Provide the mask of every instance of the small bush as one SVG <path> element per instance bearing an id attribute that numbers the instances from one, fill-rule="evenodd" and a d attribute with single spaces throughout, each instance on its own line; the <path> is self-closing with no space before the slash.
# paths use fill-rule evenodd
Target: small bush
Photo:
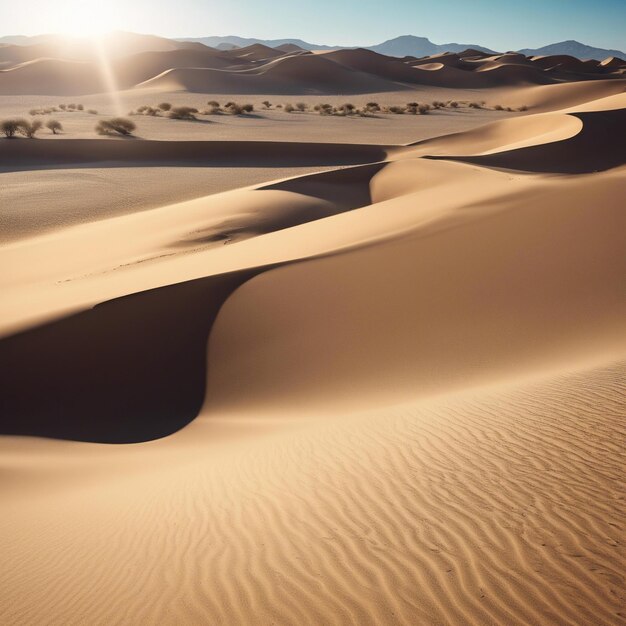
<path id="1" fill-rule="evenodd" d="M 482 107 L 481 103 L 477 102 L 470 102 L 469 105 L 470 108 L 478 109 L 482 109 Z"/>
<path id="2" fill-rule="evenodd" d="M 0 123 L 0 131 L 8 138 L 14 137 L 19 130 L 23 124 L 28 124 L 28 122 L 22 118 L 13 119 L 5 120 Z"/>
<path id="3" fill-rule="evenodd" d="M 276 107 L 278 109 L 282 109 L 283 107 L 283 105 L 281 104 L 277 104 Z"/>
<path id="4" fill-rule="evenodd" d="M 304 112 L 308 110 L 308 106 L 306 103 L 302 102 L 298 102 L 295 106 L 298 111 L 300 112 Z"/>
<path id="5" fill-rule="evenodd" d="M 59 109 L 62 111 L 66 111 L 67 109 L 67 105 L 65 104 L 59 104 Z"/>
<path id="6" fill-rule="evenodd" d="M 171 103 L 165 102 L 163 102 L 158 104 L 158 108 L 161 110 L 166 112 L 171 110 L 172 106 Z"/>
<path id="7" fill-rule="evenodd" d="M 247 103 L 241 106 L 242 110 L 245 113 L 250 113 L 254 111 L 254 105 L 250 103 Z"/>
<path id="8" fill-rule="evenodd" d="M 364 108 L 367 112 L 374 113 L 379 112 L 381 109 L 380 105 L 376 102 L 367 102 Z"/>
<path id="9" fill-rule="evenodd" d="M 46 126 L 49 130 L 51 130 L 53 134 L 57 134 L 63 130 L 62 124 L 58 121 L 53 119 L 51 119 L 47 121 Z"/>
<path id="10" fill-rule="evenodd" d="M 411 102 L 406 104 L 405 111 L 406 113 L 416 115 L 418 111 L 419 105 L 419 103 L 415 102 Z"/>
<path id="11" fill-rule="evenodd" d="M 445 103 L 441 101 L 436 100 L 432 102 L 432 108 L 435 109 L 445 108 Z"/>
<path id="12" fill-rule="evenodd" d="M 168 112 L 168 117 L 172 119 L 187 120 L 196 120 L 195 114 L 198 113 L 198 109 L 194 107 L 181 106 L 179 107 L 174 107 Z"/>
<path id="13" fill-rule="evenodd" d="M 69 104 L 68 103 L 67 108 L 68 110 L 75 111 L 77 105 L 73 103 Z"/>
<path id="14" fill-rule="evenodd" d="M 84 105 L 82 104 L 77 104 L 76 107 L 77 110 L 82 111 L 84 110 Z"/>
<path id="15" fill-rule="evenodd" d="M 263 105 L 265 109 L 269 110 L 271 107 L 271 102 L 267 100 L 265 101 L 263 101 L 262 104 Z"/>
<path id="16" fill-rule="evenodd" d="M 95 128 L 96 132 L 101 135 L 110 135 L 115 133 L 126 136 L 131 135 L 136 128 L 135 123 L 125 118 L 112 118 L 107 120 L 103 120 L 98 123 Z"/>
<path id="17" fill-rule="evenodd" d="M 527 105 L 523 105 L 517 109 L 518 111 L 523 112 L 528 110 L 528 106 Z"/>
<path id="18" fill-rule="evenodd" d="M 291 113 L 295 111 L 295 107 L 292 104 L 288 103 L 284 105 L 284 111 L 288 113 Z"/>
<path id="19" fill-rule="evenodd" d="M 88 114 L 97 115 L 98 113 L 98 111 L 94 109 L 88 109 L 87 112 Z"/>
<path id="20" fill-rule="evenodd" d="M 395 114 L 404 114 L 405 112 L 405 107 L 399 106 L 390 106 L 389 108 L 389 112 Z"/>
<path id="21" fill-rule="evenodd" d="M 449 106 L 453 108 L 457 108 L 459 107 L 459 103 L 456 101 L 450 101 L 449 104 Z"/>
<path id="22" fill-rule="evenodd" d="M 318 104 L 314 106 L 314 110 L 316 111 L 321 115 L 331 115 L 333 111 L 333 106 L 327 103 L 321 103 L 323 104 Z"/>
<path id="23" fill-rule="evenodd" d="M 494 109 L 498 111 L 504 111 L 505 109 L 502 105 L 498 104 L 494 106 Z"/>
<path id="24" fill-rule="evenodd" d="M 427 104 L 423 104 L 418 106 L 418 112 L 420 115 L 424 115 L 429 114 L 431 106 Z"/>
<path id="25" fill-rule="evenodd" d="M 218 101 L 212 100 L 207 103 L 207 104 L 209 108 L 204 110 L 202 114 L 209 115 L 216 114 L 221 111 L 220 106 Z"/>

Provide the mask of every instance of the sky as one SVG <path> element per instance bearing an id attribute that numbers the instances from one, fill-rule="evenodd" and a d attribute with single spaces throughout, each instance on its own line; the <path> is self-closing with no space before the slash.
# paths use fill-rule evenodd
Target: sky
<path id="1" fill-rule="evenodd" d="M 473 43 L 500 50 L 536 47 L 568 39 L 603 48 L 626 49 L 626 0 L 420 0 L 217 0 L 30 0 L 19 9 L 14 0 L 0 0 L 0 35 L 30 35 L 61 32 L 88 35 L 113 29 L 155 34 L 170 37 L 195 37 L 213 35 L 235 35 L 265 39 L 280 38 L 299 38 L 313 43 L 335 45 L 371 45 L 404 34 L 425 36 L 435 43 Z"/>

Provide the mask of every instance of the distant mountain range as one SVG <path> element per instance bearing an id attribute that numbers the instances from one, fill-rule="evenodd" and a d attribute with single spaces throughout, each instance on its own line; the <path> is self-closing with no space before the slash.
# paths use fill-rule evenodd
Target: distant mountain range
<path id="1" fill-rule="evenodd" d="M 618 50 L 597 48 L 583 44 L 574 40 L 569 40 L 561 42 L 547 45 L 543 47 L 534 49 L 523 49 L 518 51 L 528 56 L 547 55 L 567 55 L 582 59 L 589 59 L 594 58 L 600 60 L 610 57 L 618 57 L 625 59 L 626 56 L 624 52 Z"/>
<path id="2" fill-rule="evenodd" d="M 447 52 L 460 52 L 469 48 L 489 53 L 496 53 L 496 51 L 474 43 L 457 43 L 435 44 L 427 38 L 410 35 L 403 35 L 375 45 L 362 47 L 390 56 L 403 57 L 407 56 L 422 57 Z M 288 44 L 295 45 L 305 50 L 324 50 L 350 48 L 345 46 L 332 46 L 307 42 L 300 39 L 279 39 L 271 40 L 233 36 L 209 36 L 211 37 L 189 38 L 179 39 L 179 41 L 199 42 L 212 47 L 224 47 L 236 46 L 243 47 L 254 44 L 260 44 L 272 47 L 276 47 Z M 581 59 L 588 59 L 593 58 L 600 60 L 613 56 L 626 58 L 626 54 L 622 51 L 592 47 L 573 40 L 569 40 L 534 49 L 524 49 L 519 51 L 526 55 L 569 55 Z"/>
<path id="3" fill-rule="evenodd" d="M 245 47 L 256 43 L 275 48 L 287 45 L 296 46 L 304 50 L 331 50 L 346 49 L 356 47 L 336 46 L 312 43 L 299 39 L 269 39 L 247 38 L 236 36 L 212 36 L 192 38 L 181 38 L 174 40 L 146 35 L 134 35 L 143 40 L 144 49 L 160 49 L 154 45 L 160 42 L 161 49 L 175 42 L 183 42 L 190 46 L 194 42 L 215 48 L 224 49 L 235 47 Z M 362 47 L 388 56 L 403 57 L 408 56 L 421 57 L 448 52 L 460 52 L 469 48 L 488 53 L 496 53 L 492 50 L 474 43 L 457 43 L 435 44 L 427 38 L 410 35 L 403 35 L 375 45 Z M 619 50 L 592 47 L 573 40 L 569 40 L 534 49 L 526 48 L 518 51 L 528 56 L 535 55 L 567 55 L 582 59 L 593 59 L 601 60 L 612 56 L 626 59 L 626 54 Z M 58 39 L 59 35 L 40 35 L 31 37 L 21 36 L 10 36 L 0 37 L 0 45 L 24 45 L 45 44 Z M 119 32 L 114 37 L 123 39 L 133 35 Z"/>

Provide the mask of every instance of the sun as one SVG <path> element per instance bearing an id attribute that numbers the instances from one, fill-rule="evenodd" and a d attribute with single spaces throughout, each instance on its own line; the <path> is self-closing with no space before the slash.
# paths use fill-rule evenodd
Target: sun
<path id="1" fill-rule="evenodd" d="M 56 7 L 55 12 L 59 20 L 59 33 L 75 37 L 87 37 L 91 38 L 99 36 L 114 30 L 115 26 L 113 17 L 116 13 L 111 6 L 111 1 L 104 4 L 91 0 L 62 0 Z"/>

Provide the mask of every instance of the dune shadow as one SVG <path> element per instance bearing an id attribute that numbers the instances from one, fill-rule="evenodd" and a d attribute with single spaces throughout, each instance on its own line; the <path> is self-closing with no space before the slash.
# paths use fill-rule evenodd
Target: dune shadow
<path id="1" fill-rule="evenodd" d="M 470 156 L 443 156 L 425 155 L 424 158 L 439 160 L 451 160 L 491 167 L 538 173 L 571 174 L 582 174 L 608 170 L 626 164 L 626 152 L 623 138 L 626 133 L 626 109 L 615 110 L 569 113 L 583 122 L 582 130 L 574 136 L 563 140 L 482 155 Z"/>
<path id="2" fill-rule="evenodd" d="M 255 167 L 262 168 L 312 166 L 357 165 L 381 161 L 386 158 L 388 146 L 365 144 L 319 143 L 257 141 L 170 141 L 142 140 L 138 138 L 134 141 L 118 141 L 110 139 L 68 139 L 37 141 L 11 141 L 9 149 L 0 150 L 0 167 L 4 171 L 19 171 L 33 169 L 48 169 L 94 167 L 104 168 L 109 167 Z"/>
<path id="3" fill-rule="evenodd" d="M 88 310 L 0 340 L 0 434 L 34 436 L 103 443 L 131 443 L 156 439 L 177 431 L 197 416 L 204 400 L 207 371 L 206 355 L 208 335 L 221 305 L 235 289 L 263 269 L 254 269 L 195 280 L 138 293 L 108 301 Z"/>

